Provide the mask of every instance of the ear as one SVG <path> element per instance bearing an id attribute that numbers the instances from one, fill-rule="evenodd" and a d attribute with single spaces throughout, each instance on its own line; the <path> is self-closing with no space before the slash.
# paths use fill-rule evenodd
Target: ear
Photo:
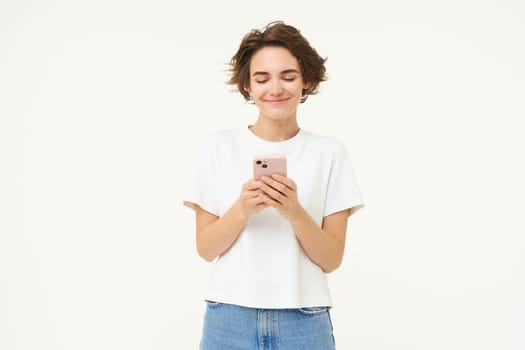
<path id="1" fill-rule="evenodd" d="M 305 84 L 304 82 L 304 85 L 303 89 L 305 90 L 309 89 L 312 85 L 310 82 L 306 82 Z"/>
<path id="2" fill-rule="evenodd" d="M 251 93 L 252 92 L 250 86 L 249 85 L 245 85 L 244 88 L 245 91 L 249 93 Z"/>

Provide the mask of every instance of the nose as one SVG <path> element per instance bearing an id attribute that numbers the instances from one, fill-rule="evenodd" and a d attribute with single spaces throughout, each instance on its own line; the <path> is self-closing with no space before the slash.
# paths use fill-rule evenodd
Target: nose
<path id="1" fill-rule="evenodd" d="M 271 84 L 270 89 L 269 91 L 270 95 L 275 96 L 281 95 L 283 93 L 283 89 L 281 85 L 279 80 L 273 80 Z"/>

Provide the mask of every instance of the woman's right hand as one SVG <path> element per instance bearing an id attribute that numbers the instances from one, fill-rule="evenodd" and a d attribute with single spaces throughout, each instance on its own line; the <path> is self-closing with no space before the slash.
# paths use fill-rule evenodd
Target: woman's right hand
<path id="1" fill-rule="evenodd" d="M 251 179 L 243 184 L 240 196 L 236 202 L 236 205 L 242 218 L 247 221 L 250 217 L 250 216 L 259 212 L 269 206 L 263 202 L 263 193 L 260 188 L 263 182 Z"/>

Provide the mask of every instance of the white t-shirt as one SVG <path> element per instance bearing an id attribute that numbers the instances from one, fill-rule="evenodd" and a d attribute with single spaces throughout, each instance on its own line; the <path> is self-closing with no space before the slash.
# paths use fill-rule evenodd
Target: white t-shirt
<path id="1" fill-rule="evenodd" d="M 299 201 L 316 223 L 321 225 L 323 217 L 349 208 L 351 214 L 363 206 L 363 201 L 355 180 L 347 151 L 342 143 L 332 138 L 301 130 L 293 138 L 280 142 L 269 142 L 258 137 L 247 128 L 219 131 L 212 134 L 202 143 L 196 161 L 195 171 L 183 204 L 195 209 L 195 204 L 215 215 L 222 216 L 238 198 L 243 184 L 253 177 L 253 157 L 260 155 L 285 155 L 287 159 L 287 176 L 296 183 Z M 319 306 L 333 306 L 326 277 L 322 269 L 308 258 L 297 239 L 289 223 L 273 208 L 266 208 L 252 216 L 230 249 L 216 259 L 206 300 L 258 308 L 293 308 Z"/>

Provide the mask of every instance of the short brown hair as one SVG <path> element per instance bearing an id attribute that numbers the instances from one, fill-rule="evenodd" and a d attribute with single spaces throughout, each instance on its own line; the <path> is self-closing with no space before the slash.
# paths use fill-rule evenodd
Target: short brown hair
<path id="1" fill-rule="evenodd" d="M 256 52 L 262 48 L 268 46 L 276 46 L 283 47 L 289 50 L 294 57 L 298 60 L 304 82 L 309 84 L 308 88 L 303 90 L 303 97 L 300 102 L 305 101 L 308 96 L 318 93 L 319 83 L 326 80 L 326 69 L 324 64 L 327 59 L 321 57 L 317 52 L 301 34 L 299 30 L 292 26 L 286 24 L 281 21 L 269 23 L 262 30 L 254 29 L 244 36 L 238 50 L 231 59 L 230 64 L 231 79 L 227 83 L 235 85 L 246 100 L 250 98 L 249 94 L 244 88 L 249 85 L 250 77 L 249 67 L 251 59 Z"/>

